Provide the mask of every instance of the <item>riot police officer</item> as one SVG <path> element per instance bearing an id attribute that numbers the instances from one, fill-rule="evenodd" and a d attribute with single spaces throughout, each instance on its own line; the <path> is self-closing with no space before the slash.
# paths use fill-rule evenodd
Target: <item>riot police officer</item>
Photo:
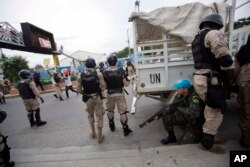
<path id="1" fill-rule="evenodd" d="M 46 121 L 41 121 L 40 114 L 40 104 L 37 98 L 41 98 L 40 99 L 43 104 L 44 101 L 39 92 L 34 82 L 35 81 L 30 80 L 30 74 L 29 70 L 25 69 L 24 69 L 19 72 L 19 76 L 21 79 L 21 80 L 18 85 L 18 90 L 20 95 L 23 100 L 23 102 L 27 111 L 27 116 L 31 127 L 35 125 L 37 126 L 41 126 L 46 124 Z M 34 121 L 34 117 L 35 115 L 35 119 Z"/>
<path id="2" fill-rule="evenodd" d="M 241 130 L 242 134 L 240 140 L 241 147 L 250 148 L 250 120 L 249 122 L 250 114 L 250 93 L 249 95 L 250 89 L 250 39 L 250 35 L 249 33 L 247 43 L 241 47 L 239 51 L 235 57 L 236 57 L 236 65 L 235 69 L 237 78 L 237 84 L 239 88 L 238 101 L 239 102 L 242 109 L 241 108 L 240 117 L 240 122 L 239 126 Z"/>
<path id="3" fill-rule="evenodd" d="M 108 113 L 107 113 L 109 121 L 109 125 L 112 132 L 115 131 L 114 114 L 115 104 L 117 107 L 118 111 L 120 115 L 120 121 L 123 127 L 124 135 L 124 136 L 128 136 L 132 131 L 127 124 L 128 120 L 126 113 L 127 113 L 127 109 L 125 97 L 123 92 L 123 88 L 124 86 L 128 86 L 130 81 L 127 78 L 123 69 L 121 68 L 116 67 L 117 60 L 116 56 L 112 55 L 110 55 L 107 60 L 109 66 L 107 70 L 103 72 L 104 79 L 106 83 L 107 87 L 107 101 L 106 105 Z"/>
<path id="4" fill-rule="evenodd" d="M 195 69 L 193 78 L 195 91 L 206 104 L 204 111 L 205 122 L 203 126 L 203 132 L 201 142 L 199 145 L 200 148 L 204 150 L 216 153 L 224 153 L 224 149 L 220 146 L 214 145 L 214 137 L 217 133 L 218 129 L 222 123 L 223 117 L 222 112 L 225 108 L 226 105 L 225 100 L 224 84 L 222 84 L 223 78 L 226 78 L 226 76 L 233 78 L 232 71 L 233 73 L 233 62 L 232 58 L 229 54 L 229 50 L 223 33 L 219 31 L 223 26 L 223 21 L 222 17 L 218 14 L 211 14 L 203 18 L 199 26 L 200 30 L 196 36 L 192 43 L 192 49 L 194 61 L 194 67 Z"/>
<path id="5" fill-rule="evenodd" d="M 86 111 L 88 114 L 88 118 L 91 129 L 90 133 L 91 137 L 96 138 L 96 134 L 94 122 L 95 122 L 95 117 L 96 115 L 97 125 L 98 134 L 97 136 L 99 144 L 103 141 L 104 137 L 102 130 L 103 128 L 103 118 L 104 112 L 103 101 L 102 90 L 105 90 L 105 83 L 103 77 L 103 75 L 99 72 L 98 74 L 96 70 L 95 71 L 96 64 L 95 60 L 91 58 L 86 59 L 86 64 L 87 70 L 83 72 L 78 76 L 77 87 L 78 92 L 82 94 L 82 100 L 86 103 L 87 109 L 86 107 Z"/>
<path id="6" fill-rule="evenodd" d="M 10 161 L 10 148 L 7 143 L 7 137 L 3 136 L 0 131 L 0 167 L 13 167 L 15 166 L 15 162 L 14 161 Z M 4 110 L 3 112 L 0 108 L 0 124 L 4 121 L 7 115 L 7 114 Z"/>

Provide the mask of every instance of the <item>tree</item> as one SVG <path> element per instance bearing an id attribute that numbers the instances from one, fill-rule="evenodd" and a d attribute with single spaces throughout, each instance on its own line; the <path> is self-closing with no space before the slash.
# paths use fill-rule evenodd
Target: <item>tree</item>
<path id="1" fill-rule="evenodd" d="M 8 57 L 4 59 L 3 64 L 3 70 L 4 76 L 13 82 L 16 82 L 21 79 L 19 77 L 18 75 L 19 71 L 23 69 L 29 69 L 28 62 L 26 59 L 20 56 L 14 56 L 12 57 Z"/>
<path id="2" fill-rule="evenodd" d="M 246 18 L 242 18 L 237 20 L 239 21 L 235 21 L 234 24 L 234 29 L 235 29 L 248 25 L 250 25 L 250 17 Z"/>
<path id="3" fill-rule="evenodd" d="M 128 56 L 129 55 L 129 51 L 128 47 L 124 48 L 123 50 L 116 52 L 112 53 L 115 54 L 117 58 L 123 58 Z M 133 53 L 133 49 L 130 48 L 130 53 Z"/>

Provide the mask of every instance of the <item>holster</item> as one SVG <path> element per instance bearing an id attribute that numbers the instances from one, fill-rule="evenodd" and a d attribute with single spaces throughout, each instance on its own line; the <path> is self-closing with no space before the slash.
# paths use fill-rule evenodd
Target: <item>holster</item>
<path id="1" fill-rule="evenodd" d="M 211 83 L 212 77 L 208 77 L 207 80 L 207 99 L 206 104 L 210 107 L 216 109 L 221 109 L 222 113 L 224 112 L 226 108 L 225 91 L 221 81 L 219 77 L 218 80 L 218 85 L 214 85 Z"/>
<path id="2" fill-rule="evenodd" d="M 84 94 L 82 96 L 82 101 L 86 103 L 89 99 L 90 97 L 88 95 Z"/>

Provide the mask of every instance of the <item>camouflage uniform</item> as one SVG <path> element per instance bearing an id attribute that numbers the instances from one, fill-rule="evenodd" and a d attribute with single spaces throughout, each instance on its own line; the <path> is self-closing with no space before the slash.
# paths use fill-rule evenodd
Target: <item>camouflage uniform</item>
<path id="1" fill-rule="evenodd" d="M 127 108 L 126 102 L 123 90 L 122 92 L 121 93 L 117 93 L 107 94 L 107 100 L 106 105 L 108 113 L 109 114 L 107 114 L 110 121 L 110 123 L 115 123 L 113 122 L 114 118 L 114 114 L 115 106 L 117 106 L 117 109 L 120 115 L 120 121 L 124 127 L 124 129 L 127 128 L 132 132 L 128 127 L 127 123 L 128 121 L 127 114 L 126 116 Z M 108 78 L 105 78 L 105 73 L 106 72 L 111 71 L 115 71 L 119 69 L 115 66 L 109 66 L 107 70 L 104 72 L 104 74 L 105 82 L 107 83 Z M 126 87 L 129 85 L 130 81 L 123 78 L 123 80 L 122 81 L 124 86 Z M 124 133 L 125 137 L 127 135 L 126 132 Z M 111 127 L 111 131 L 114 131 L 113 127 L 112 129 Z M 123 89 L 123 87 L 121 88 Z"/>
<path id="2" fill-rule="evenodd" d="M 241 108 L 240 117 L 240 125 L 239 125 L 242 132 L 241 141 L 241 146 L 250 148 L 250 93 L 249 95 L 250 89 L 250 42 L 248 38 L 248 42 L 246 45 L 242 46 L 237 55 L 236 56 L 236 69 L 235 67 L 237 79 L 237 84 L 239 88 L 238 100 L 242 109 Z"/>
<path id="3" fill-rule="evenodd" d="M 218 146 L 214 145 L 215 141 L 214 138 L 217 133 L 220 126 L 223 120 L 222 109 L 225 109 L 226 104 L 225 93 L 224 89 L 223 78 L 227 78 L 226 76 L 231 74 L 232 70 L 234 66 L 232 58 L 229 53 L 228 45 L 227 44 L 223 33 L 219 31 L 223 26 L 223 20 L 221 16 L 217 14 L 210 14 L 203 19 L 200 25 L 200 31 L 195 37 L 192 43 L 192 49 L 194 60 L 194 74 L 193 78 L 194 86 L 195 91 L 206 105 L 204 111 L 205 122 L 203 126 L 203 131 L 201 141 L 199 147 L 204 150 L 209 151 L 216 153 L 223 153 L 226 151 L 224 149 Z"/>
<path id="4" fill-rule="evenodd" d="M 216 59 L 229 55 L 229 52 L 227 44 L 224 39 L 224 34 L 221 32 L 217 30 L 212 30 L 207 33 L 204 42 L 205 47 L 210 49 L 213 54 L 214 54 Z M 203 127 L 203 132 L 209 134 L 213 135 L 217 134 L 217 131 L 222 122 L 223 118 L 223 116 L 221 113 L 220 109 L 215 109 L 207 105 L 206 104 L 204 114 L 206 121 Z M 194 82 L 194 88 L 197 93 L 204 102 L 207 100 L 207 76 L 204 75 L 207 74 L 211 74 L 214 72 L 210 69 L 195 69 L 193 80 Z M 211 82 L 215 85 L 217 85 L 219 81 L 217 77 L 213 77 Z M 234 65 L 232 65 L 228 67 L 220 67 L 224 70 L 231 69 L 233 69 Z"/>
<path id="5" fill-rule="evenodd" d="M 189 143 L 198 142 L 200 136 L 199 134 L 201 130 L 201 128 L 204 122 L 199 122 L 198 118 L 201 114 L 201 109 L 197 107 L 200 107 L 200 103 L 199 98 L 196 94 L 193 89 L 189 89 L 191 93 L 187 96 L 185 101 L 176 107 L 170 107 L 170 109 L 165 111 L 162 115 L 162 119 L 164 126 L 165 130 L 169 132 L 173 132 L 174 130 L 174 126 L 179 126 L 184 131 L 179 142 L 182 143 Z"/>
<path id="6" fill-rule="evenodd" d="M 29 79 L 22 79 L 18 85 L 19 93 L 22 97 L 22 93 L 20 85 L 23 83 L 27 83 L 29 87 L 28 90 L 25 91 L 29 92 L 31 90 L 34 95 L 34 98 L 24 99 L 23 98 L 23 103 L 27 112 L 27 116 L 30 122 L 30 125 L 33 126 L 36 124 L 38 126 L 40 126 L 46 124 L 46 122 L 45 121 L 41 121 L 40 116 L 40 104 L 38 100 L 38 98 L 42 99 L 42 98 L 37 88 L 35 83 Z M 34 112 L 35 114 L 36 122 L 34 122 Z M 43 100 L 42 101 L 43 103 Z"/>
<path id="7" fill-rule="evenodd" d="M 62 97 L 62 90 L 60 86 L 60 83 L 57 83 L 54 78 L 54 75 L 52 75 L 51 78 L 52 86 L 54 89 L 56 93 L 56 94 L 53 95 L 57 98 L 60 98 L 61 102 L 63 100 Z M 58 76 L 62 79 L 61 80 L 64 78 L 60 76 Z"/>
<path id="8" fill-rule="evenodd" d="M 94 139 L 96 137 L 94 124 L 95 120 L 95 117 L 97 121 L 98 137 L 99 142 L 102 142 L 103 137 L 102 132 L 103 124 L 103 120 L 104 110 L 103 101 L 100 95 L 101 91 L 97 93 L 89 94 L 85 95 L 89 97 L 89 99 L 85 102 L 86 104 L 86 111 L 88 114 L 88 118 L 91 129 L 91 135 Z M 77 91 L 82 94 L 84 95 L 84 92 L 83 84 L 81 76 L 81 74 L 78 75 L 77 84 Z M 105 90 L 106 86 L 104 81 L 103 76 L 99 71 L 97 74 L 100 90 Z M 91 75 L 91 73 L 95 72 L 95 69 L 93 68 L 88 68 L 87 70 L 82 73 L 85 73 L 87 75 Z"/>
<path id="9" fill-rule="evenodd" d="M 0 103 L 6 103 L 5 100 L 5 96 L 3 95 L 10 93 L 11 88 L 10 83 L 11 82 L 7 79 L 3 79 L 5 80 L 0 80 Z"/>

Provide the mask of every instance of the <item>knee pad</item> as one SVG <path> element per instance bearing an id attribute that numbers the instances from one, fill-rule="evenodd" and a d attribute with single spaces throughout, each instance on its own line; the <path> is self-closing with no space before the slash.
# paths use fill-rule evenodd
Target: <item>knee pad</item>
<path id="1" fill-rule="evenodd" d="M 207 149 L 211 149 L 214 144 L 214 135 L 210 135 L 210 134 L 203 133 L 202 136 L 201 143 L 203 146 L 204 147 Z"/>

